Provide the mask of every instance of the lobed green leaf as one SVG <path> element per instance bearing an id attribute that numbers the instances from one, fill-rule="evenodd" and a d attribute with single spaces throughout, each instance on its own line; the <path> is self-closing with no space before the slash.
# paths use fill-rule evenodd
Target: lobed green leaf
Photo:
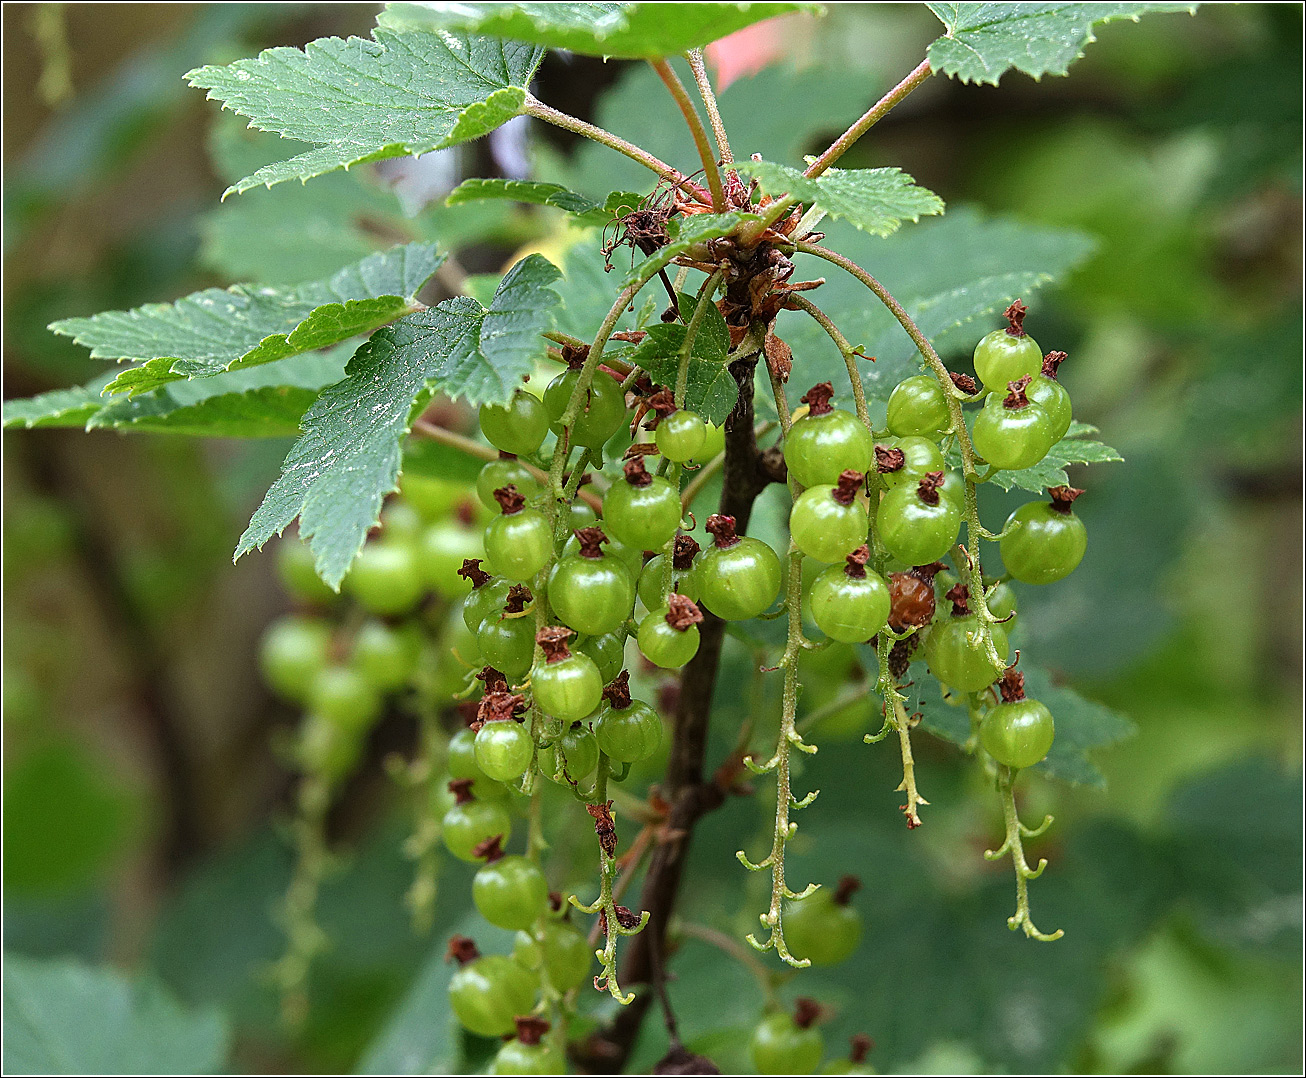
<path id="1" fill-rule="evenodd" d="M 558 297 L 549 286 L 560 273 L 541 255 L 531 255 L 515 265 L 503 279 L 488 308 L 467 297 L 456 297 L 376 331 L 347 364 L 344 380 L 326 389 L 303 417 L 303 432 L 239 542 L 237 558 L 279 534 L 298 517 L 300 535 L 310 541 L 321 578 L 337 589 L 371 528 L 377 524 L 382 500 L 397 487 L 403 443 L 415 418 L 436 391 L 467 399 L 472 404 L 505 403 L 544 349 L 540 334 L 549 327 Z"/>
<path id="2" fill-rule="evenodd" d="M 1114 448 L 1083 436 L 1096 432 L 1097 428 L 1082 423 L 1074 422 L 1064 438 L 1054 445 L 1045 458 L 1033 467 L 1017 471 L 998 471 L 988 481 L 1004 490 L 1010 490 L 1015 487 L 1037 494 L 1056 486 L 1069 484 L 1065 469 L 1070 464 L 1084 464 L 1122 462 L 1124 458 Z"/>
<path id="3" fill-rule="evenodd" d="M 266 165 L 230 186 L 224 196 L 293 179 L 304 180 L 363 162 L 424 153 L 482 136 L 521 112 L 527 86 L 544 54 L 541 48 L 454 32 L 430 33 L 412 30 L 400 34 L 378 27 L 373 40 L 326 38 L 311 42 L 302 50 L 286 47 L 265 50 L 257 58 L 195 69 L 185 76 L 192 85 L 209 91 L 208 97 L 250 119 L 250 126 L 309 144 L 314 147 L 288 160 Z"/>
<path id="4" fill-rule="evenodd" d="M 711 304 L 705 311 L 691 349 L 684 407 L 699 413 L 712 424 L 721 425 L 733 409 L 738 397 L 738 384 L 726 365 L 730 342 L 729 328 L 716 306 Z M 681 324 L 655 324 L 648 327 L 646 337 L 626 358 L 649 374 L 655 383 L 671 387 L 676 385 L 679 369 L 680 355 L 688 328 Z M 680 300 L 682 315 L 687 321 L 692 315 L 695 302 L 694 297 L 682 294 Z"/>
<path id="5" fill-rule="evenodd" d="M 756 178 L 765 192 L 777 198 L 786 195 L 818 207 L 830 216 L 847 220 L 860 230 L 879 236 L 887 236 L 895 232 L 904 220 L 917 221 L 921 216 L 940 214 L 944 211 L 944 202 L 932 192 L 915 184 L 913 178 L 899 169 L 891 167 L 853 170 L 833 169 L 814 179 L 808 178 L 800 170 L 767 161 L 738 162 L 738 171 Z"/>
<path id="6" fill-rule="evenodd" d="M 929 45 L 927 57 L 934 71 L 968 82 L 996 84 L 1004 73 L 1014 68 L 1037 79 L 1046 74 L 1065 75 L 1070 64 L 1081 56 L 1086 45 L 1094 40 L 1093 31 L 1095 24 L 1122 19 L 1138 20 L 1145 13 L 1196 12 L 1197 3 L 1052 3 L 928 3 L 928 7 L 945 26 L 946 34 Z"/>
<path id="7" fill-rule="evenodd" d="M 6 953 L 4 975 L 3 1066 L 6 1074 L 212 1074 L 224 1070 L 230 1035 L 226 1023 L 216 1011 L 183 1009 L 154 979 L 130 980 L 115 969 L 90 967 L 66 959 L 42 960 Z"/>
<path id="8" fill-rule="evenodd" d="M 176 380 L 205 377 L 320 349 L 372 330 L 418 308 L 416 295 L 444 260 L 433 244 L 412 243 L 368 256 L 324 280 L 288 289 L 242 285 L 194 293 L 171 304 L 151 304 L 128 311 L 112 311 L 53 323 L 50 329 L 90 348 L 93 358 L 140 362 L 111 381 L 104 392 L 142 393 Z"/>
<path id="9" fill-rule="evenodd" d="M 674 55 L 709 43 L 749 25 L 780 14 L 819 10 L 818 5 L 799 3 L 441 3 L 389 3 L 378 24 L 394 30 L 417 29 L 445 29 L 509 39 L 587 55 L 628 59 L 649 59 Z"/>

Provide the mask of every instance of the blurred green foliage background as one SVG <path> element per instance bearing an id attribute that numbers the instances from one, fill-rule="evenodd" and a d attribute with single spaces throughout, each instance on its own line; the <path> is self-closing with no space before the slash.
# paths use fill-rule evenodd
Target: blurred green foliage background
<path id="1" fill-rule="evenodd" d="M 1007 76 L 999 89 L 931 81 L 850 154 L 847 165 L 898 164 L 950 203 L 1094 236 L 1094 253 L 1056 289 L 1034 299 L 1038 338 L 1071 353 L 1063 374 L 1078 409 L 1128 461 L 1095 469 L 1079 507 L 1092 536 L 1083 568 L 1062 585 L 1022 597 L 1023 647 L 1080 691 L 1131 716 L 1139 734 L 1097 756 L 1106 789 L 1030 785 L 1028 816 L 1055 810 L 1058 825 L 1036 851 L 1053 862 L 1033 891 L 1037 919 L 1068 934 L 1046 948 L 1008 936 L 1009 871 L 978 856 L 998 832 L 996 798 L 948 745 L 920 739 L 929 825 L 908 836 L 893 808 L 894 754 L 856 747 L 814 758 L 801 780 L 824 791 L 793 847 L 794 879 L 860 871 L 868 936 L 853 962 L 800 985 L 837 1011 L 827 1042 L 864 1028 L 878 1041 L 871 1061 L 880 1071 L 1301 1072 L 1301 8 L 1254 3 L 1106 26 L 1067 79 Z M 345 859 L 323 902 L 334 947 L 319 965 L 310 1022 L 293 1036 L 280 1027 L 264 968 L 281 947 L 271 913 L 289 872 L 280 836 L 291 784 L 272 747 L 291 716 L 259 684 L 254 661 L 258 633 L 285 606 L 266 555 L 230 565 L 232 546 L 287 445 L 41 430 L 4 436 L 4 893 L 6 976 L 56 977 L 55 957 L 112 965 L 145 977 L 156 1021 L 184 1024 L 219 1066 L 243 1070 L 407 1069 L 432 1043 L 442 947 L 464 900 L 448 903 L 430 940 L 412 935 L 402 900 L 412 870 L 399 851 L 406 821 L 380 760 L 413 738 L 402 719 L 387 724 L 332 822 Z M 504 207 L 431 208 L 408 219 L 391 191 L 367 176 L 336 176 L 217 203 L 244 136 L 180 80 L 190 67 L 371 27 L 375 5 L 4 5 L 4 397 L 86 381 L 101 366 L 43 328 L 52 319 L 167 299 L 208 284 L 315 277 L 401 235 L 440 238 L 474 271 L 498 268 L 521 244 L 558 245 L 552 216 Z M 775 160 L 813 151 L 916 63 L 938 26 L 923 6 L 837 4 L 824 20 L 791 19 L 771 65 L 729 87 L 722 105 Z M 642 69 L 550 56 L 537 96 L 686 160 L 673 112 L 650 108 Z M 742 936 L 765 881 L 741 873 L 733 854 L 769 828 L 766 805 L 738 799 L 702 824 L 684 916 Z M 729 1071 L 760 1005 L 748 973 L 694 940 L 674 959 L 683 1034 Z M 648 183 L 611 154 L 531 132 L 537 170 L 604 190 Z M 725 675 L 713 759 L 728 746 L 750 658 L 740 647 Z M 651 1021 L 638 1060 L 649 1065 L 665 1047 Z M 312 243 L 276 224 L 312 218 Z"/>

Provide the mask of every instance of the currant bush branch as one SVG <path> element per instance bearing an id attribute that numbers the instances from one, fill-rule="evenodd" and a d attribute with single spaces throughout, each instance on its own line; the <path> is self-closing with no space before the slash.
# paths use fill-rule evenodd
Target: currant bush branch
<path id="1" fill-rule="evenodd" d="M 677 104 L 694 140 L 711 194 L 711 204 L 715 212 L 722 212 L 727 204 L 720 174 L 701 120 L 683 84 L 665 58 L 649 61 Z"/>
<path id="2" fill-rule="evenodd" d="M 996 860 L 1009 853 L 1011 857 L 1016 877 L 1016 911 L 1008 920 L 1008 926 L 1013 931 L 1020 927 L 1028 938 L 1049 942 L 1063 938 L 1064 930 L 1059 929 L 1050 934 L 1039 931 L 1031 920 L 1028 895 L 1028 881 L 1041 875 L 1047 864 L 1046 859 L 1040 859 L 1037 868 L 1031 869 L 1026 860 L 1021 836 L 1032 838 L 1043 834 L 1054 821 L 1049 814 L 1037 828 L 1030 828 L 1020 822 L 1014 798 L 1014 784 L 1016 773 L 1010 767 L 998 765 L 997 788 L 1002 801 L 1006 833 L 1004 842 L 998 849 L 985 851 L 984 855 L 987 860 Z"/>
<path id="3" fill-rule="evenodd" d="M 705 106 L 716 143 L 720 160 L 727 168 L 732 165 L 734 160 L 727 135 L 719 110 L 718 103 L 705 67 L 703 49 L 697 48 L 689 51 L 686 56 Z"/>

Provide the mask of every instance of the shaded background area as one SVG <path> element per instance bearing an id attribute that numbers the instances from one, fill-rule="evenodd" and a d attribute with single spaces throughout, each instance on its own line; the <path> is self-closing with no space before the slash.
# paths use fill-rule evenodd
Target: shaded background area
<path id="1" fill-rule="evenodd" d="M 978 857 L 995 832 L 990 794 L 948 746 L 921 739 L 932 825 L 909 837 L 887 799 L 868 813 L 864 791 L 893 788 L 891 754 L 851 747 L 817 757 L 802 780 L 825 791 L 795 850 L 796 875 L 828 876 L 866 865 L 868 940 L 851 964 L 802 985 L 841 1011 L 828 1039 L 867 1027 L 882 1070 L 1297 1071 L 1300 1067 L 1301 367 L 1300 8 L 1253 4 L 1106 26 L 1067 80 L 1008 75 L 999 89 L 932 80 L 849 155 L 848 166 L 898 164 L 950 203 L 1094 235 L 1096 251 L 1058 290 L 1037 296 L 1038 337 L 1071 353 L 1063 374 L 1078 410 L 1128 462 L 1096 468 L 1081 508 L 1092 539 L 1082 570 L 1047 593 L 1022 594 L 1025 641 L 1046 667 L 1138 723 L 1138 736 L 1098 755 L 1108 789 L 1031 787 L 1029 815 L 1058 813 L 1049 873 L 1034 886 L 1035 916 L 1069 935 L 1048 949 L 1007 938 L 1008 875 Z M 400 850 L 407 822 L 381 758 L 412 741 L 409 721 L 392 715 L 333 821 L 347 860 L 325 894 L 323 920 L 336 945 L 319 966 L 309 1024 L 287 1035 L 261 971 L 281 947 L 271 913 L 289 872 L 279 832 L 292 784 L 274 749 L 294 716 L 263 689 L 254 666 L 258 634 L 286 605 L 267 555 L 229 562 L 235 541 L 288 445 L 37 430 L 4 435 L 4 906 L 7 953 L 35 957 L 70 955 L 155 974 L 180 1001 L 223 1011 L 232 1024 L 238 1070 L 327 1070 L 381 1062 L 406 1013 L 430 1021 L 420 1005 L 430 940 L 412 935 L 402 898 L 412 873 Z M 8 5 L 4 13 L 4 397 L 87 381 L 103 367 L 43 328 L 53 319 L 168 299 L 214 283 L 311 279 L 405 234 L 442 239 L 470 270 L 494 270 L 523 245 L 559 249 L 556 218 L 507 207 L 428 208 L 412 219 L 373 174 L 216 201 L 242 154 L 260 153 L 180 78 L 191 67 L 372 26 L 374 5 Z M 924 7 L 840 5 L 822 22 L 794 18 L 722 56 L 742 69 L 722 101 L 770 157 L 796 163 L 914 65 L 938 27 Z M 648 80 L 638 66 L 549 57 L 536 95 L 684 161 L 683 139 L 648 106 Z M 739 935 L 751 928 L 758 879 L 742 878 L 732 854 L 767 826 L 765 806 L 737 801 L 704 824 L 686 915 Z M 758 1008 L 747 976 L 695 941 L 676 958 L 686 1030 L 727 1069 Z M 649 186 L 623 159 L 530 130 L 534 168 L 587 190 Z M 454 164 L 464 173 L 515 168 L 510 146 L 478 145 Z M 312 244 L 275 232 L 278 219 L 321 214 Z M 738 689 L 749 657 L 738 656 L 725 682 Z"/>

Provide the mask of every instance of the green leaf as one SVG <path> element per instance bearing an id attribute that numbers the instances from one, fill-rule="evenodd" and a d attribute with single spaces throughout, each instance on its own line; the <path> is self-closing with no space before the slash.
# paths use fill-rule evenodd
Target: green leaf
<path id="1" fill-rule="evenodd" d="M 3 429 L 47 427 L 67 427 L 84 428 L 86 424 L 104 405 L 101 391 L 107 379 L 102 377 L 86 386 L 51 391 L 28 398 L 5 401 L 3 405 Z"/>
<path id="2" fill-rule="evenodd" d="M 106 388 L 106 392 L 145 392 L 175 380 L 208 376 L 320 349 L 372 330 L 417 308 L 416 294 L 444 260 L 433 244 L 414 243 L 371 255 L 324 280 L 289 289 L 241 285 L 195 293 L 170 304 L 151 304 L 128 311 L 114 311 L 52 323 L 51 330 L 90 348 L 93 358 L 143 362 L 120 373 Z"/>
<path id="3" fill-rule="evenodd" d="M 575 193 L 559 184 L 495 178 L 473 178 L 464 181 L 447 196 L 446 204 L 452 206 L 486 199 L 507 199 L 561 209 L 575 216 L 581 224 L 602 226 L 639 205 L 644 196 L 627 192 L 612 192 L 602 204 Z"/>
<path id="4" fill-rule="evenodd" d="M 904 220 L 917 221 L 921 215 L 942 214 L 944 202 L 934 193 L 916 185 L 912 177 L 895 167 L 849 170 L 833 169 L 814 179 L 807 178 L 800 170 L 766 161 L 738 162 L 738 171 L 758 178 L 764 191 L 775 197 L 789 195 L 805 203 L 814 204 L 830 216 L 847 220 L 860 230 L 879 236 L 891 235 Z"/>
<path id="5" fill-rule="evenodd" d="M 4 1071 L 8 1074 L 193 1074 L 220 1072 L 225 1066 L 229 1036 L 225 1023 L 216 1012 L 183 1010 L 154 980 L 130 980 L 115 970 L 91 967 L 65 960 L 35 960 L 15 955 L 4 956 Z"/>
<path id="6" fill-rule="evenodd" d="M 730 342 L 729 329 L 716 306 L 711 304 L 705 312 L 694 342 L 690 358 L 685 400 L 686 407 L 697 412 L 711 423 L 722 424 L 735 405 L 738 395 L 738 384 L 726 365 Z M 645 370 L 656 383 L 672 387 L 676 385 L 679 368 L 679 357 L 688 329 L 682 324 L 655 324 L 648 327 L 646 337 L 628 356 L 629 361 Z M 695 299 L 682 294 L 680 298 L 683 318 L 691 318 Z"/>
<path id="7" fill-rule="evenodd" d="M 1097 427 L 1075 422 L 1062 440 L 1056 443 L 1040 463 L 1028 469 L 996 472 L 988 481 L 1006 490 L 1016 487 L 1036 494 L 1055 486 L 1069 484 L 1065 469 L 1068 464 L 1084 464 L 1114 462 L 1122 462 L 1124 458 L 1114 449 L 1098 441 L 1085 438 L 1085 434 L 1096 433 Z"/>
<path id="8" fill-rule="evenodd" d="M 667 226 L 671 241 L 634 266 L 621 282 L 623 288 L 635 283 L 648 281 L 675 258 L 686 253 L 699 244 L 730 234 L 742 224 L 761 219 L 756 214 L 736 212 L 719 214 L 698 214 L 685 218 L 669 220 Z"/>
<path id="9" fill-rule="evenodd" d="M 377 23 L 390 28 L 452 29 L 510 39 L 587 55 L 629 59 L 655 58 L 675 55 L 709 43 L 761 20 L 799 10 L 816 10 L 818 5 L 795 3 L 705 3 L 683 4 L 629 3 L 389 3 Z"/>
<path id="10" fill-rule="evenodd" d="M 544 349 L 540 334 L 549 326 L 557 295 L 548 287 L 560 273 L 541 255 L 530 255 L 506 274 L 488 309 L 468 297 L 456 297 L 377 331 L 348 364 L 345 379 L 325 390 L 303 419 L 303 433 L 238 543 L 236 558 L 261 545 L 300 517 L 299 533 L 310 541 L 320 577 L 337 589 L 370 529 L 376 525 L 383 497 L 397 488 L 402 446 L 413 420 L 435 391 L 466 398 L 471 404 L 505 403 Z"/>
<path id="11" fill-rule="evenodd" d="M 1065 782 L 1104 788 L 1106 784 L 1103 775 L 1089 755 L 1093 751 L 1116 743 L 1134 735 L 1136 728 L 1129 719 L 1104 705 L 1088 699 L 1068 687 L 1055 685 L 1045 670 L 1022 663 L 1027 697 L 1042 701 L 1054 715 L 1055 739 L 1047 758 L 1036 766 L 1036 770 Z M 970 723 L 964 699 L 941 696 L 938 682 L 918 662 L 911 670 L 923 707 L 922 725 L 931 732 L 955 744 L 964 745 L 970 737 Z"/>
<path id="12" fill-rule="evenodd" d="M 1000 76 L 1013 67 L 1037 79 L 1045 74 L 1066 75 L 1069 65 L 1082 55 L 1084 47 L 1095 39 L 1092 30 L 1096 24 L 1121 19 L 1136 20 L 1148 12 L 1196 12 L 1197 3 L 1057 3 L 932 3 L 926 4 L 945 26 L 946 34 L 929 45 L 927 56 L 933 70 L 969 82 L 997 84 Z"/>
<path id="13" fill-rule="evenodd" d="M 377 28 L 374 40 L 326 38 L 309 43 L 303 50 L 281 46 L 225 67 L 208 66 L 188 72 L 187 80 L 250 121 L 250 126 L 315 146 L 298 156 L 260 168 L 227 189 L 226 195 L 295 179 L 304 180 L 366 161 L 419 154 L 482 136 L 521 112 L 527 86 L 544 53 L 539 48 L 456 33 L 394 32 Z"/>

